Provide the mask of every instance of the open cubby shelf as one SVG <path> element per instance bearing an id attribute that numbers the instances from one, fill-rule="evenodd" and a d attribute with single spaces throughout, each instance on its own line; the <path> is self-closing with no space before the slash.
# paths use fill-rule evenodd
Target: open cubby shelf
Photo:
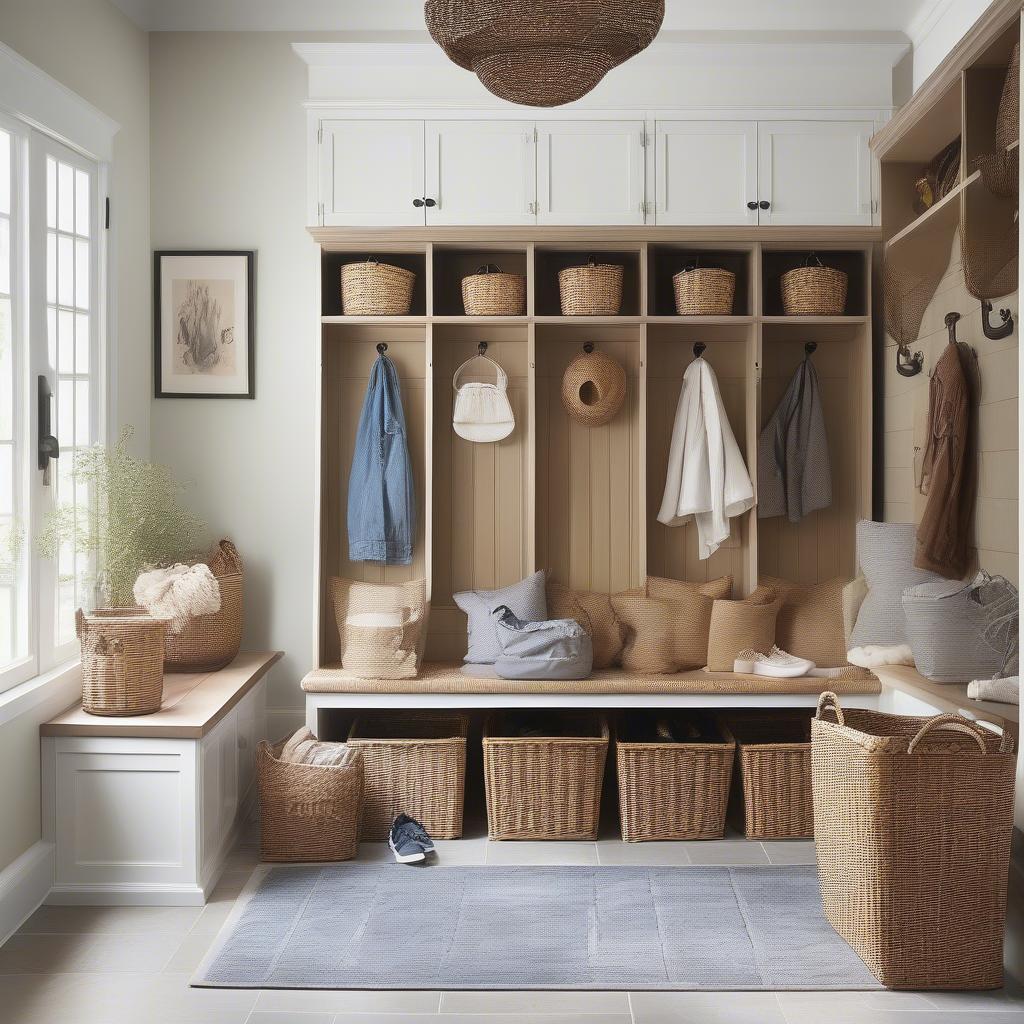
<path id="1" fill-rule="evenodd" d="M 408 317 L 374 318 L 326 314 L 322 323 L 320 593 L 319 664 L 337 661 L 337 635 L 328 594 L 331 575 L 382 582 L 427 577 L 431 596 L 427 659 L 459 660 L 465 652 L 465 619 L 451 596 L 461 590 L 501 588 L 542 567 L 570 587 L 611 593 L 642 585 L 647 574 L 696 581 L 732 574 L 736 596 L 748 593 L 763 573 L 809 582 L 854 572 L 854 523 L 871 511 L 870 383 L 871 379 L 870 244 L 844 242 L 814 242 L 824 261 L 850 273 L 849 316 L 809 318 L 779 316 L 778 277 L 787 267 L 800 264 L 811 247 L 754 240 L 733 243 L 649 242 L 585 249 L 566 243 L 425 244 L 376 254 L 419 264 L 425 279 L 416 285 L 423 304 Z M 757 437 L 811 340 L 819 343 L 814 358 L 822 383 L 835 489 L 834 505 L 796 524 L 757 519 L 755 509 L 733 520 L 732 536 L 709 560 L 698 559 L 696 527 L 668 528 L 657 522 L 681 380 L 698 341 L 717 376 L 727 413 L 752 478 L 757 481 Z M 400 375 L 417 499 L 418 532 L 412 566 L 391 567 L 347 561 L 347 483 L 360 410 L 378 342 L 386 342 Z M 492 445 L 467 442 L 452 431 L 453 372 L 482 342 L 507 373 L 516 427 L 509 437 Z M 611 423 L 592 429 L 570 419 L 561 401 L 561 377 L 588 341 L 626 368 L 628 388 L 623 406 Z M 564 317 L 557 313 L 557 270 L 592 256 L 626 266 L 625 315 L 615 317 Z M 727 265 L 737 273 L 736 316 L 682 317 L 666 311 L 673 273 L 699 255 L 702 265 Z M 460 315 L 461 278 L 486 262 L 527 275 L 528 314 L 521 317 L 476 318 Z M 333 284 L 349 254 L 337 249 L 323 254 L 325 284 Z"/>

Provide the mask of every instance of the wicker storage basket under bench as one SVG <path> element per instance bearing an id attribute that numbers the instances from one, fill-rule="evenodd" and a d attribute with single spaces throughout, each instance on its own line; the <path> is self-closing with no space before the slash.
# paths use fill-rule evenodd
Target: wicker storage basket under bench
<path id="1" fill-rule="evenodd" d="M 402 712 L 363 713 L 353 722 L 348 739 L 348 744 L 362 753 L 365 784 L 362 836 L 367 840 L 385 840 L 393 820 L 400 813 L 405 813 L 420 821 L 433 838 L 454 839 L 462 836 L 468 716 L 456 713 Z"/>
<path id="2" fill-rule="evenodd" d="M 492 715 L 486 722 L 482 739 L 489 839 L 494 840 L 593 840 L 597 837 L 603 777 L 610 732 L 604 716 L 582 713 L 546 717 L 505 714 Z"/>
<path id="3" fill-rule="evenodd" d="M 826 917 L 885 987 L 904 989 L 990 989 L 1003 984 L 1003 933 L 1006 912 L 1015 767 L 1011 741 L 954 714 L 923 718 L 841 708 L 834 693 L 824 693 L 811 728 L 815 835 L 821 891 Z"/>
<path id="4" fill-rule="evenodd" d="M 616 755 L 622 840 L 628 841 L 720 839 L 724 833 L 727 806 L 734 761 L 735 743 L 727 728 L 706 716 L 672 716 L 675 732 L 681 735 L 691 730 L 701 737 L 691 742 L 657 739 L 648 715 L 638 718 L 626 717 L 616 725 Z M 686 729 L 687 722 L 695 726 L 693 730 Z"/>

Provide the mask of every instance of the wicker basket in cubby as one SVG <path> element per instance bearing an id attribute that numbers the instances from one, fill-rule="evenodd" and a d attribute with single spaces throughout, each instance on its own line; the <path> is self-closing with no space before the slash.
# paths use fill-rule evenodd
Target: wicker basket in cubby
<path id="1" fill-rule="evenodd" d="M 690 266 L 674 275 L 672 279 L 677 314 L 695 316 L 732 315 L 736 278 L 733 272 L 720 268 Z"/>
<path id="2" fill-rule="evenodd" d="M 349 315 L 393 316 L 410 314 L 414 284 L 416 276 L 414 272 L 401 267 L 371 260 L 344 264 L 341 268 L 341 291 L 343 314 Z"/>
<path id="3" fill-rule="evenodd" d="M 502 272 L 495 264 L 485 264 L 472 274 L 462 278 L 461 286 L 465 313 L 471 316 L 520 316 L 526 313 L 526 278 L 521 275 Z"/>
<path id="4" fill-rule="evenodd" d="M 848 288 L 848 276 L 845 272 L 824 265 L 816 253 L 809 253 L 804 265 L 788 271 L 781 276 L 781 289 L 784 311 L 787 316 L 809 315 L 822 316 L 844 315 Z"/>
<path id="5" fill-rule="evenodd" d="M 558 275 L 561 311 L 563 315 L 577 316 L 586 315 L 618 315 L 621 310 L 624 269 L 621 265 L 599 264 L 591 260 L 585 265 L 568 267 L 561 270 Z"/>

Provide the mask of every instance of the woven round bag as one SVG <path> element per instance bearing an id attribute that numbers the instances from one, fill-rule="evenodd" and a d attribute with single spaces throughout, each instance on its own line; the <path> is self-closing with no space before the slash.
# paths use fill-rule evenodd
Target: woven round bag
<path id="1" fill-rule="evenodd" d="M 220 587 L 221 609 L 215 613 L 193 617 L 180 633 L 167 633 L 165 671 L 173 673 L 216 671 L 228 665 L 237 655 L 241 645 L 243 598 L 243 563 L 233 543 L 222 539 L 214 552 L 206 560 Z"/>
<path id="2" fill-rule="evenodd" d="M 795 268 L 783 274 L 781 278 L 781 290 L 785 314 L 790 316 L 799 315 L 836 316 L 844 314 L 848 287 L 848 276 L 845 272 L 825 266 L 815 253 L 809 253 L 803 266 Z"/>
<path id="3" fill-rule="evenodd" d="M 416 274 L 410 270 L 390 264 L 367 260 L 345 264 L 341 268 L 341 293 L 343 313 L 347 315 L 409 315 Z"/>
<path id="4" fill-rule="evenodd" d="M 607 355 L 592 350 L 592 344 L 588 342 L 584 352 L 573 359 L 564 373 L 561 389 L 562 402 L 569 416 L 582 425 L 592 427 L 601 426 L 611 421 L 619 411 L 625 399 L 627 387 L 626 371 L 622 365 Z"/>

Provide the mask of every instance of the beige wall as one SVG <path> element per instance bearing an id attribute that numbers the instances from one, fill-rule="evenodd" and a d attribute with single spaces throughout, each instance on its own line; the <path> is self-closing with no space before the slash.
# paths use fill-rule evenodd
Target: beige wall
<path id="1" fill-rule="evenodd" d="M 292 35 L 254 33 L 166 34 L 151 35 L 152 247 L 257 249 L 256 394 L 255 401 L 162 399 L 152 401 L 152 453 L 157 460 L 171 465 L 182 479 L 193 481 L 193 502 L 214 533 L 234 539 L 248 565 L 244 646 L 261 649 L 271 645 L 287 652 L 269 682 L 268 705 L 294 711 L 288 721 L 271 719 L 270 730 L 287 728 L 303 704 L 297 680 L 310 666 L 313 640 L 314 398 L 319 317 L 319 254 L 306 229 L 306 67 L 291 50 Z"/>
<path id="2" fill-rule="evenodd" d="M 955 239 L 949 267 L 925 313 L 919 340 L 911 347 L 924 353 L 924 371 L 913 378 L 900 377 L 895 370 L 895 348 L 890 338 L 885 352 L 885 441 L 884 520 L 891 522 L 919 522 L 925 499 L 915 488 L 915 469 L 925 445 L 930 373 L 949 338 L 943 317 L 952 310 L 963 314 L 957 326 L 957 338 L 972 345 L 978 354 L 981 383 L 981 406 L 978 420 L 980 470 L 973 539 L 981 567 L 1018 582 L 1018 362 L 1019 324 L 1008 338 L 998 341 L 987 340 L 982 331 L 979 301 L 967 292 L 961 268 L 958 243 Z M 995 302 L 1018 315 L 1017 293 Z"/>
<path id="3" fill-rule="evenodd" d="M 116 290 L 112 313 L 116 342 L 114 397 L 118 421 L 135 425 L 140 450 L 148 446 L 150 377 L 149 172 L 149 86 L 147 36 L 106 0 L 0 0 L 0 40 L 122 125 L 115 139 L 111 184 L 113 206 L 111 248 Z M 38 724 L 61 710 L 52 700 L 0 727 L 0 814 L 0 871 L 40 839 Z"/>

